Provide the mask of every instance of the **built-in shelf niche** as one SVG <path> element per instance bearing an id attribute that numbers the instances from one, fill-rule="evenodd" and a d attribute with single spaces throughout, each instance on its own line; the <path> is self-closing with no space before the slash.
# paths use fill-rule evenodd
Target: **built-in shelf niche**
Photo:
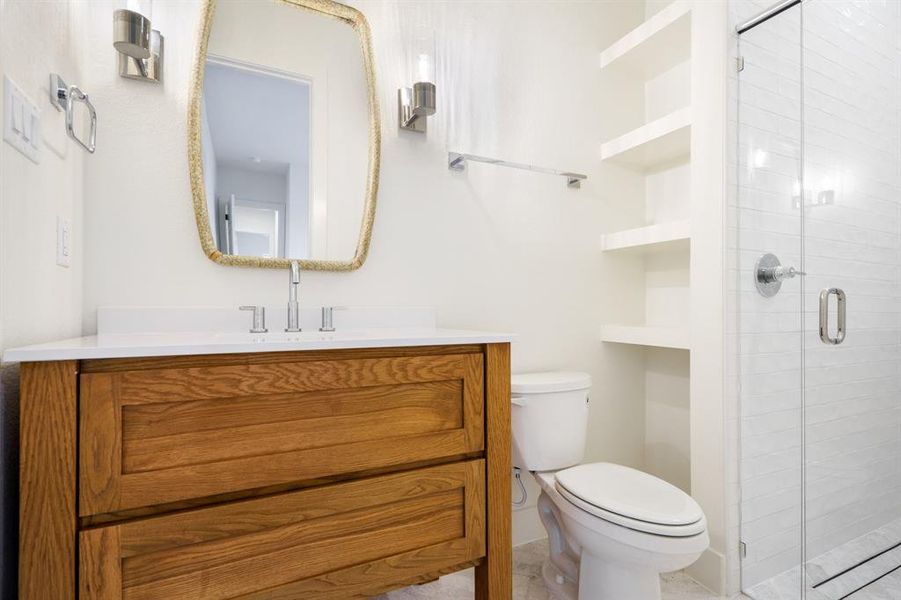
<path id="1" fill-rule="evenodd" d="M 609 84 L 622 93 L 630 87 L 629 97 L 636 93 L 643 99 L 642 111 L 626 110 L 621 118 L 613 120 L 608 135 L 601 148 L 601 159 L 641 171 L 652 170 L 680 160 L 685 163 L 690 155 L 691 133 L 690 65 L 691 55 L 691 0 L 676 0 L 649 18 L 600 53 L 601 73 L 612 73 Z"/>
<path id="2" fill-rule="evenodd" d="M 644 79 L 649 79 L 690 58 L 691 34 L 691 11 L 688 2 L 677 0 L 619 39 L 600 54 L 600 65 L 602 69 L 621 69 L 628 72 L 641 74 Z"/>
<path id="3" fill-rule="evenodd" d="M 690 240 L 690 219 L 684 219 L 679 221 L 650 225 L 633 229 L 606 234 L 602 236 L 601 242 L 602 250 L 606 252 L 617 251 L 634 251 L 647 252 L 668 251 L 688 247 Z"/>
<path id="4" fill-rule="evenodd" d="M 691 327 L 691 277 L 693 213 L 692 148 L 693 142 L 693 86 L 692 19 L 702 0 L 677 0 L 657 11 L 660 1 L 635 2 L 634 26 L 600 53 L 600 75 L 603 85 L 606 112 L 599 153 L 602 165 L 610 165 L 626 191 L 615 200 L 619 209 L 615 229 L 600 236 L 599 246 L 611 262 L 616 278 L 610 285 L 622 289 L 627 302 L 612 303 L 598 334 L 604 349 L 621 360 L 633 361 L 641 372 L 630 374 L 628 384 L 644 396 L 644 445 L 643 470 L 691 492 L 691 397 L 693 337 Z"/>
<path id="5" fill-rule="evenodd" d="M 686 328 L 637 325 L 606 325 L 601 328 L 600 338 L 603 342 L 625 344 L 652 347 L 688 350 L 690 346 L 690 331 Z"/>
<path id="6" fill-rule="evenodd" d="M 633 130 L 601 145 L 601 159 L 619 164 L 642 171 L 648 171 L 690 157 L 691 131 L 691 107 L 685 107 Z"/>
<path id="7" fill-rule="evenodd" d="M 603 162 L 626 167 L 623 177 L 633 177 L 635 196 L 621 199 L 625 203 L 644 203 L 643 219 L 624 207 L 632 215 L 634 227 L 606 233 L 600 239 L 600 250 L 613 256 L 625 255 L 624 261 L 632 261 L 621 285 L 643 288 L 645 310 L 643 324 L 620 325 L 616 321 L 634 323 L 635 314 L 629 309 L 609 315 L 610 324 L 602 329 L 601 338 L 604 342 L 662 348 L 689 349 L 689 266 L 691 239 L 691 171 L 692 117 L 690 76 L 692 28 L 692 0 L 677 0 L 653 14 L 645 13 L 645 19 L 600 53 L 600 67 L 612 92 L 641 97 L 635 105 L 622 105 L 610 123 L 612 137 L 601 141 L 600 156 Z M 634 128 L 623 132 L 632 123 Z"/>

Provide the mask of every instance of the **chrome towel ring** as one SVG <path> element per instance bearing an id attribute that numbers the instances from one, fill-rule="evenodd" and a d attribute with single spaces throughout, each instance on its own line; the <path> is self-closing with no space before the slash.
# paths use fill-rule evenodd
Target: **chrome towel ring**
<path id="1" fill-rule="evenodd" d="M 50 91 L 51 103 L 59 110 L 65 112 L 65 124 L 67 135 L 80 145 L 85 150 L 93 154 L 96 149 L 97 117 L 96 109 L 90 100 L 88 95 L 75 85 L 68 85 L 58 74 L 50 74 Z M 83 103 L 88 108 L 90 119 L 90 130 L 87 142 L 78 137 L 74 128 L 74 121 L 75 105 L 79 102 Z"/>

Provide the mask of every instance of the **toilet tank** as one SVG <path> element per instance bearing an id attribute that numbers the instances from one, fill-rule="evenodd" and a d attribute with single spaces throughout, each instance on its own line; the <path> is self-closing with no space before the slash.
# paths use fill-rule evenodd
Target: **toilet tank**
<path id="1" fill-rule="evenodd" d="M 513 465 L 531 471 L 545 471 L 562 469 L 580 463 L 584 456 L 588 422 L 591 377 L 585 372 L 549 372 L 516 374 L 511 377 L 512 412 L 511 419 L 513 442 Z"/>

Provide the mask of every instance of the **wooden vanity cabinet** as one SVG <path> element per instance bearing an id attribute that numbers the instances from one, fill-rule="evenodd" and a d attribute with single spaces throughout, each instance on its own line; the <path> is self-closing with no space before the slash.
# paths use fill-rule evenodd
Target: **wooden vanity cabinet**
<path id="1" fill-rule="evenodd" d="M 505 600 L 511 597 L 509 343 L 477 345 L 132 358 L 22 363 L 21 368 L 20 599 L 288 599 L 365 597 L 476 565 L 476 598 Z"/>

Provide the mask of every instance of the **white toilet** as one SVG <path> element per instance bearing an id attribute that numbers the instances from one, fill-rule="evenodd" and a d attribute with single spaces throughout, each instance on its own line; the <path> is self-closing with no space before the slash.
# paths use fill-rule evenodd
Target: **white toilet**
<path id="1" fill-rule="evenodd" d="M 558 600 L 660 600 L 660 574 L 685 568 L 699 558 L 709 543 L 705 516 L 696 502 L 680 489 L 651 475 L 624 466 L 607 463 L 579 464 L 583 458 L 588 424 L 590 375 L 574 372 L 548 372 L 513 375 L 512 383 L 513 466 L 531 471 L 541 488 L 538 510 L 549 537 L 550 555 L 543 568 L 544 580 L 552 596 Z"/>

